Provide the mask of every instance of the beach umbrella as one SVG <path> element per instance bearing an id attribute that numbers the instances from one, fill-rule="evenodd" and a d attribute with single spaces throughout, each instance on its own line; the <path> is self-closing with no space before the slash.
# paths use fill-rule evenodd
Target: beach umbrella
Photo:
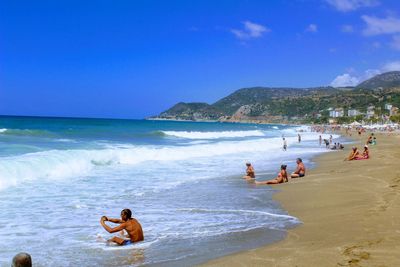
<path id="1" fill-rule="evenodd" d="M 362 124 L 356 121 L 355 121 L 349 125 L 354 126 L 358 126 Z"/>

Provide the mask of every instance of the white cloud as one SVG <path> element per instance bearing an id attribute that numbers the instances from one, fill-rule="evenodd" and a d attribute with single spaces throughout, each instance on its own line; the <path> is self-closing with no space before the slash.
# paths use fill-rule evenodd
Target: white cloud
<path id="1" fill-rule="evenodd" d="M 355 85 L 357 85 L 361 82 L 360 81 L 358 78 L 347 73 L 346 73 L 336 77 L 330 84 L 331 86 L 336 87 L 357 86 Z"/>
<path id="2" fill-rule="evenodd" d="M 391 61 L 393 62 L 389 62 L 383 65 L 382 70 L 383 72 L 394 71 L 400 71 L 400 61 Z"/>
<path id="3" fill-rule="evenodd" d="M 386 34 L 391 34 L 400 33 L 400 19 L 393 17 L 379 18 L 372 16 L 363 15 L 361 18 L 363 19 L 366 24 L 366 28 L 363 30 L 363 34 L 367 36 Z"/>
<path id="4" fill-rule="evenodd" d="M 316 24 L 309 24 L 307 28 L 306 27 L 305 31 L 310 32 L 318 32 L 318 28 Z"/>
<path id="5" fill-rule="evenodd" d="M 392 71 L 400 71 L 400 61 L 393 61 L 385 63 L 380 69 L 368 69 L 361 74 L 362 75 L 351 74 L 349 73 L 353 73 L 356 71 L 352 68 L 347 69 L 347 73 L 341 74 L 343 75 L 338 75 L 330 84 L 331 86 L 336 87 L 355 86 L 362 82 L 375 76 L 382 73 Z"/>
<path id="6" fill-rule="evenodd" d="M 397 49 L 395 50 L 400 50 L 400 35 L 395 35 L 397 36 L 393 36 L 393 41 L 391 43 L 392 48 Z"/>
<path id="7" fill-rule="evenodd" d="M 243 23 L 243 29 L 231 29 L 231 32 L 238 38 L 244 40 L 253 38 L 257 38 L 261 37 L 264 33 L 272 31 L 265 26 L 248 21 L 246 21 L 241 23 Z"/>
<path id="8" fill-rule="evenodd" d="M 377 75 L 382 73 L 382 71 L 378 69 L 367 69 L 364 73 L 359 79 L 361 80 L 359 81 L 363 81 L 371 78 Z"/>
<path id="9" fill-rule="evenodd" d="M 325 0 L 327 3 L 331 5 L 339 11 L 344 12 L 354 11 L 355 10 L 362 7 L 370 7 L 375 6 L 379 4 L 379 1 L 375 0 Z"/>
<path id="10" fill-rule="evenodd" d="M 354 32 L 354 29 L 352 25 L 342 25 L 341 30 L 343 31 L 341 32 L 350 33 Z"/>

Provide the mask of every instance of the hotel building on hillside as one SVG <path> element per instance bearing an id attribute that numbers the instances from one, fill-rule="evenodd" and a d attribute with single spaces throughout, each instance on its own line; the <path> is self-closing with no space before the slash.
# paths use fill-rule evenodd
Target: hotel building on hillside
<path id="1" fill-rule="evenodd" d="M 374 117 L 375 115 L 375 106 L 372 105 L 368 107 L 367 110 L 366 117 L 369 119 Z"/>
<path id="2" fill-rule="evenodd" d="M 347 113 L 348 117 L 354 117 L 358 115 L 361 115 L 362 113 L 355 109 L 349 109 Z"/>

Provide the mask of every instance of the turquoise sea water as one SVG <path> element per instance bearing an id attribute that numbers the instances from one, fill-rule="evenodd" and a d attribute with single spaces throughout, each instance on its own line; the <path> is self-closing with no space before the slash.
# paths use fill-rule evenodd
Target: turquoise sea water
<path id="1" fill-rule="evenodd" d="M 295 157 L 303 157 L 307 165 L 311 156 L 326 151 L 318 146 L 318 134 L 302 132 L 302 143 L 297 143 L 297 130 L 308 130 L 304 127 L 272 125 L 126 120 L 14 117 L 0 117 L 0 266 L 8 266 L 12 256 L 21 251 L 29 252 L 32 256 L 36 266 L 121 266 L 152 265 L 187 266 L 230 253 L 263 245 L 283 238 L 286 229 L 297 225 L 299 221 L 285 212 L 272 198 L 275 189 L 268 186 L 256 187 L 243 181 L 241 177 L 244 173 L 246 161 L 251 161 L 255 167 L 259 179 L 272 178 L 279 170 L 279 166 L 285 162 L 293 170 Z M 131 208 L 134 216 L 142 223 L 145 234 L 145 241 L 131 247 L 119 248 L 106 246 L 103 240 L 111 237 L 99 224 L 100 216 L 118 217 L 122 208 Z M 282 151 L 282 134 L 287 138 L 289 147 L 287 152 Z"/>

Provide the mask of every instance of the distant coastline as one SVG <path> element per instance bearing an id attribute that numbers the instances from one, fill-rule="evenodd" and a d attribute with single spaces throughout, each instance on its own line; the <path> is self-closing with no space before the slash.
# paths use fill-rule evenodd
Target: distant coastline
<path id="1" fill-rule="evenodd" d="M 232 122 L 302 124 L 344 124 L 356 121 L 372 123 L 393 121 L 391 122 L 400 122 L 400 70 L 377 75 L 355 87 L 345 87 L 341 88 L 331 87 L 291 88 L 252 87 L 240 89 L 212 104 L 200 102 L 180 102 L 156 116 L 149 118 L 158 120 Z"/>
<path id="2" fill-rule="evenodd" d="M 233 120 L 208 120 L 204 119 L 194 120 L 185 119 L 173 118 L 151 117 L 148 117 L 150 118 L 145 118 L 145 120 L 152 121 L 165 121 L 186 122 L 202 122 L 223 123 L 235 123 L 256 124 L 263 124 L 267 125 L 272 124 L 277 125 L 275 124 L 284 125 L 305 125 L 307 124 L 301 123 L 288 122 L 286 123 L 278 122 L 274 122 L 266 120 L 239 120 L 241 119 Z"/>

